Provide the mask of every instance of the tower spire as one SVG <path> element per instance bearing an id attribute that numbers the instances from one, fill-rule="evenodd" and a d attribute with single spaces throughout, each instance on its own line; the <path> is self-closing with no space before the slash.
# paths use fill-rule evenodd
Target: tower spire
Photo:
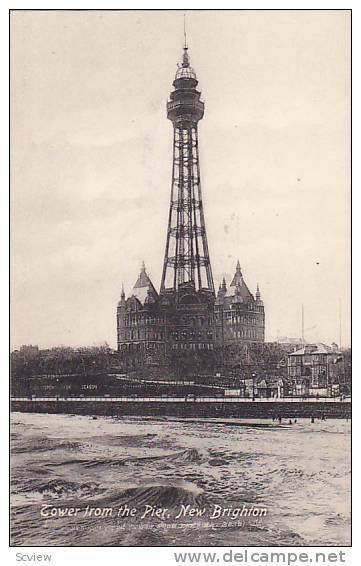
<path id="1" fill-rule="evenodd" d="M 184 43 L 183 50 L 182 67 L 185 68 L 189 67 L 190 65 L 188 50 L 187 38 L 186 31 L 186 16 L 184 13 Z"/>
<path id="2" fill-rule="evenodd" d="M 186 28 L 186 14 L 182 15 L 184 16 L 184 22 L 183 20 L 184 26 L 183 26 L 184 28 L 184 49 L 188 49 L 187 41 Z"/>
<path id="3" fill-rule="evenodd" d="M 126 302 L 125 296 L 124 285 L 122 284 L 121 288 L 121 292 L 120 299 L 118 303 L 118 307 L 124 307 Z"/>

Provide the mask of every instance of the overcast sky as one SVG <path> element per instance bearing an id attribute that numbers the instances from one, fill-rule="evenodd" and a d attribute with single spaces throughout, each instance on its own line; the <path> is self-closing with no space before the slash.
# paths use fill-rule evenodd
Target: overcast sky
<path id="1" fill-rule="evenodd" d="M 129 294 L 144 260 L 155 287 L 159 289 L 164 252 L 171 179 L 172 125 L 166 118 L 166 102 L 182 51 L 184 13 L 156 11 L 27 12 L 12 12 L 12 347 L 32 343 L 40 346 L 116 344 L 116 307 L 122 283 Z M 305 337 L 308 341 L 339 342 L 339 306 L 341 302 L 343 346 L 350 342 L 350 236 L 349 25 L 349 11 L 187 11 L 188 40 L 191 63 L 197 72 L 206 113 L 199 126 L 201 177 L 211 260 L 216 286 L 224 275 L 229 283 L 238 258 L 251 292 L 259 282 L 266 313 L 266 339 L 301 336 L 301 304 L 305 312 Z"/>

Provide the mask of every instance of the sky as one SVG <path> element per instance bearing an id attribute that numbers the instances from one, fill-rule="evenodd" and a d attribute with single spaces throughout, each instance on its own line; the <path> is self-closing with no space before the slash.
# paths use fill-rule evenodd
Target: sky
<path id="1" fill-rule="evenodd" d="M 41 347 L 109 344 L 116 347 L 116 307 L 122 284 L 129 295 L 144 261 L 154 285 L 159 289 L 164 254 L 171 180 L 172 124 L 166 117 L 166 105 L 183 45 L 183 11 L 13 11 L 11 17 L 11 327 L 12 349 L 24 344 L 37 344 Z M 217 288 L 223 275 L 229 284 L 239 258 L 246 283 L 253 293 L 259 283 L 266 314 L 266 340 L 301 336 L 301 311 L 304 304 L 305 340 L 340 343 L 346 347 L 350 342 L 350 15 L 346 10 L 217 11 L 186 11 L 186 24 L 191 64 L 196 71 L 206 110 L 199 127 L 201 181 L 212 270 Z"/>

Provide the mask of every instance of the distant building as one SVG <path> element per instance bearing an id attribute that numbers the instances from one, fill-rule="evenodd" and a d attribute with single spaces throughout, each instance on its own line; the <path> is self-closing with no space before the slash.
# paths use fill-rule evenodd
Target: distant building
<path id="1" fill-rule="evenodd" d="M 39 354 L 39 349 L 38 345 L 22 345 L 19 351 L 22 356 L 27 359 L 31 359 L 36 358 Z"/>
<path id="2" fill-rule="evenodd" d="M 260 398 L 280 398 L 284 397 L 284 382 L 282 378 L 271 378 L 269 379 L 262 379 L 257 385 L 257 396 Z"/>
<path id="3" fill-rule="evenodd" d="M 285 394 L 285 386 L 283 378 L 275 376 L 265 377 L 258 378 L 255 376 L 251 378 L 244 378 L 240 380 L 240 396 L 251 398 L 282 398 Z"/>
<path id="4" fill-rule="evenodd" d="M 292 382 L 294 395 L 326 396 L 330 396 L 338 394 L 339 386 L 343 379 L 344 375 L 344 357 L 335 344 L 333 347 L 320 343 L 308 344 L 288 355 L 288 378 Z"/>
<path id="5" fill-rule="evenodd" d="M 300 349 L 305 345 L 305 341 L 302 340 L 302 338 L 280 337 L 277 337 L 276 341 L 275 341 L 286 353 L 290 353 Z"/>

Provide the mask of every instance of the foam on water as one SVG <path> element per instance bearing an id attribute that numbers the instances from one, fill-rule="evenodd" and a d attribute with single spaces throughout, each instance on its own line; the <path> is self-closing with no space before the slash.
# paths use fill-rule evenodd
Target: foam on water
<path id="1" fill-rule="evenodd" d="M 301 419 L 291 427 L 268 426 L 255 427 L 239 420 L 236 424 L 194 420 L 123 418 L 100 417 L 95 420 L 88 416 L 14 413 L 12 417 L 12 543 L 18 545 L 226 545 L 344 545 L 350 542 L 350 422 L 338 420 L 317 421 L 313 424 Z M 62 507 L 106 507 L 116 510 L 127 505 L 139 511 L 135 517 L 82 517 L 41 517 L 40 511 L 43 505 Z M 215 528 L 209 527 L 210 517 L 215 504 L 227 509 L 257 506 L 267 509 L 267 516 L 260 521 L 252 517 L 239 523 L 228 516 L 220 519 Z M 206 509 L 204 516 L 175 518 L 183 507 Z M 140 517 L 144 510 L 167 508 L 169 516 Z M 264 421 L 253 424 L 271 425 L 270 421 Z"/>

